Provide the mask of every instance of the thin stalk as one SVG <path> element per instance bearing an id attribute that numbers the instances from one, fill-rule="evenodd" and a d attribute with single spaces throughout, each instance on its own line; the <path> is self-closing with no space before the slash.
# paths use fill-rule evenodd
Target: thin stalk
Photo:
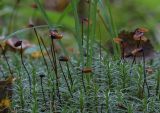
<path id="1" fill-rule="evenodd" d="M 48 85 L 49 87 L 50 85 L 51 93 L 49 90 L 49 96 L 51 99 L 50 100 L 52 101 L 50 102 L 51 104 L 50 110 L 52 111 L 56 111 L 55 100 L 55 93 L 54 82 L 50 81 Z"/>
<path id="2" fill-rule="evenodd" d="M 42 43 L 47 54 L 49 58 L 51 65 L 53 66 L 53 64 L 50 56 L 45 44 L 42 38 L 43 37 L 39 37 Z M 55 67 L 53 67 L 53 68 L 54 68 Z"/>
<path id="3" fill-rule="evenodd" d="M 4 51 L 3 47 L 0 45 L 1 50 L 2 48 L 2 53 L 8 66 L 8 68 L 10 72 L 11 75 L 13 75 L 13 73 L 10 66 L 7 58 Z"/>
<path id="4" fill-rule="evenodd" d="M 105 22 L 105 19 L 104 21 L 102 14 L 101 16 L 100 11 L 96 11 L 98 12 L 98 15 L 104 26 L 106 30 L 106 31 L 110 31 L 108 27 Z M 111 35 L 111 32 L 108 33 Z"/>
<path id="5" fill-rule="evenodd" d="M 147 87 L 148 97 L 150 97 L 150 92 L 149 88 L 146 77 L 146 72 L 145 68 L 146 70 L 145 65 L 145 56 L 144 51 L 142 51 L 143 53 L 143 69 L 144 77 L 143 90 L 144 92 L 144 85 L 146 84 Z"/>
<path id="6" fill-rule="evenodd" d="M 31 78 L 29 73 L 24 63 L 23 58 L 23 57 L 22 53 L 23 55 L 22 50 L 22 43 L 21 45 L 21 61 L 24 68 L 28 76 L 29 83 L 30 89 L 30 96 L 32 94 L 31 89 L 32 88 L 31 83 Z"/>
<path id="7" fill-rule="evenodd" d="M 130 75 L 132 75 L 132 70 L 134 62 L 135 64 L 136 59 L 136 55 L 134 55 L 133 60 L 131 64 Z M 137 47 L 138 49 L 141 43 L 141 36 L 140 39 L 138 43 L 137 42 Z"/>
<path id="8" fill-rule="evenodd" d="M 107 83 L 109 90 L 111 87 L 112 83 L 112 79 L 110 69 L 109 61 L 107 61 L 107 68 L 108 72 L 107 70 L 108 83 Z"/>
<path id="9" fill-rule="evenodd" d="M 79 105 L 80 109 L 80 113 L 85 113 L 83 112 L 84 110 L 85 105 L 84 102 L 85 104 L 84 100 L 84 96 L 81 89 L 80 90 L 79 99 L 79 103 L 80 107 Z"/>
<path id="10" fill-rule="evenodd" d="M 43 59 L 47 69 L 48 75 L 49 73 L 49 68 L 46 60 L 41 46 L 39 37 L 37 32 L 35 28 L 34 29 L 34 30 L 36 37 L 37 38 L 40 49 L 41 53 L 42 53 Z"/>
<path id="11" fill-rule="evenodd" d="M 99 47 L 100 51 L 99 56 L 100 54 L 100 60 L 99 58 L 100 62 L 100 71 L 99 78 L 101 78 L 102 70 L 102 64 L 101 66 L 102 59 L 102 46 L 101 48 L 102 44 L 102 39 L 101 32 L 100 25 L 99 23 L 99 28 L 100 40 Z M 101 79 L 100 82 L 101 84 Z"/>
<path id="12" fill-rule="evenodd" d="M 69 67 L 69 64 L 66 62 L 68 72 L 69 78 L 71 85 L 72 87 L 73 85 L 73 81 Z"/>
<path id="13" fill-rule="evenodd" d="M 156 93 L 157 97 L 159 93 L 160 81 L 160 77 L 159 72 L 158 70 L 157 76 L 157 80 Z"/>
<path id="14" fill-rule="evenodd" d="M 40 77 L 41 81 L 39 82 L 41 82 L 41 86 L 43 97 L 45 104 L 46 107 L 47 105 L 46 104 L 46 100 L 44 91 L 43 82 L 43 77 Z"/>
<path id="15" fill-rule="evenodd" d="M 72 98 L 73 98 L 72 92 L 68 82 L 63 70 L 62 66 L 59 60 L 60 67 L 65 80 L 66 84 L 68 88 L 68 90 Z"/>
<path id="16" fill-rule="evenodd" d="M 86 92 L 85 82 L 84 79 L 84 75 L 82 71 L 81 79 L 84 90 Z"/>
<path id="17" fill-rule="evenodd" d="M 125 71 L 126 73 L 125 66 L 124 62 L 121 63 L 123 63 L 122 66 L 122 83 L 123 81 L 122 86 L 123 90 L 126 86 L 126 75 Z"/>
<path id="18" fill-rule="evenodd" d="M 20 100 L 20 105 L 23 110 L 24 108 L 24 103 L 25 105 L 24 97 L 24 93 L 22 81 L 22 76 L 20 74 L 20 70 L 18 68 L 18 74 L 20 79 L 16 82 L 19 83 L 17 85 L 19 86 L 18 91 L 19 96 Z"/>
<path id="19" fill-rule="evenodd" d="M 90 54 L 89 56 L 90 43 L 89 44 L 90 36 L 90 28 L 91 30 L 90 25 L 89 23 L 91 22 L 88 22 L 88 29 L 87 33 L 88 31 L 87 38 L 87 67 L 89 64 L 89 60 Z M 91 17 L 91 13 L 90 15 L 91 11 L 91 2 L 89 2 L 89 9 L 88 13 L 89 11 L 88 17 L 88 21 L 90 21 Z"/>
<path id="20" fill-rule="evenodd" d="M 55 48 L 53 41 L 53 39 L 51 39 L 51 44 L 52 42 L 51 47 L 51 51 L 54 65 L 55 68 L 54 69 L 56 77 L 56 83 L 57 95 L 59 99 L 60 104 L 62 104 L 61 99 L 61 97 L 59 87 L 58 73 L 57 64 L 56 59 L 56 55 Z"/>
<path id="21" fill-rule="evenodd" d="M 109 113 L 109 90 L 107 88 L 105 95 L 105 99 L 106 109 L 106 113 Z"/>
<path id="22" fill-rule="evenodd" d="M 102 42 L 101 33 L 100 26 L 99 24 L 99 28 L 100 38 L 100 42 L 99 46 L 100 52 L 100 70 L 101 68 L 102 56 L 102 52 L 101 45 L 102 47 Z"/>
<path id="23" fill-rule="evenodd" d="M 32 110 L 32 113 L 38 113 L 38 105 L 37 96 L 38 98 L 37 91 L 37 84 L 36 75 L 36 71 L 34 67 L 33 68 L 33 63 L 32 66 L 32 76 L 33 80 L 32 78 L 33 90 L 33 94 L 32 92 L 33 99 L 31 101 L 33 102 L 30 102 L 32 105 L 33 106 L 31 110 Z"/>
<path id="24" fill-rule="evenodd" d="M 101 112 L 99 113 L 103 113 L 103 104 L 101 104 L 100 110 Z"/>
<path id="25" fill-rule="evenodd" d="M 82 48 L 83 46 L 83 42 L 84 38 L 83 40 L 84 36 L 84 25 L 83 18 L 81 23 L 82 25 L 82 32 L 81 30 L 82 34 Z"/>
<path id="26" fill-rule="evenodd" d="M 124 52 L 125 48 L 124 47 L 123 41 L 121 44 L 121 52 L 122 50 L 121 58 L 124 62 L 125 61 Z"/>

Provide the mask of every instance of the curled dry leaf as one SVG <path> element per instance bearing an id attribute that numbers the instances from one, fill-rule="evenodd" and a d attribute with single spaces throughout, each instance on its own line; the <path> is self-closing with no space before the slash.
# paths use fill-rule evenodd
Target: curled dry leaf
<path id="1" fill-rule="evenodd" d="M 137 44 L 140 40 L 139 41 L 138 37 L 141 37 L 140 47 L 138 48 L 143 48 L 144 53 L 146 58 L 153 58 L 155 54 L 154 48 L 153 47 L 149 39 L 148 39 L 144 36 L 145 34 L 143 33 L 148 32 L 148 30 L 144 28 L 138 28 L 133 32 L 124 31 L 124 30 L 118 34 L 118 38 L 115 38 L 114 41 L 119 44 L 122 45 L 123 43 L 123 49 L 124 53 L 123 51 L 124 56 L 128 58 L 133 57 L 133 53 L 134 55 L 136 48 L 137 50 Z M 137 52 L 139 53 L 136 53 L 136 57 L 137 57 L 141 58 L 143 54 L 141 52 Z M 135 34 L 137 37 L 136 36 L 137 40 L 135 40 Z"/>

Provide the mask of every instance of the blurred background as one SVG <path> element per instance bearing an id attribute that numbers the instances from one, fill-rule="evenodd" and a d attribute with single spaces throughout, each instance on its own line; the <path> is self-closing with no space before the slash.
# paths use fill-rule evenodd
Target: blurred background
<path id="1" fill-rule="evenodd" d="M 139 27 L 143 27 L 148 28 L 150 32 L 147 35 L 148 37 L 151 41 L 156 49 L 156 50 L 160 50 L 159 41 L 160 43 L 160 14 L 159 16 L 160 10 L 160 1 L 158 0 L 110 0 L 110 4 L 111 12 L 117 33 L 124 29 L 129 31 L 133 31 L 135 28 Z M 1 0 L 0 3 L 0 36 L 6 36 L 19 30 L 26 28 L 29 24 L 33 22 L 36 25 L 45 25 L 46 23 L 44 18 L 40 11 L 38 10 L 37 6 L 34 1 L 35 0 Z M 43 6 L 46 10 L 46 12 L 53 25 L 59 25 L 63 26 L 63 31 L 66 36 L 65 41 L 66 45 L 69 45 L 74 43 L 75 41 L 73 37 L 72 39 L 74 32 L 74 28 L 75 22 L 71 7 L 70 0 L 42 0 L 41 2 Z M 80 0 L 77 6 L 78 12 L 80 18 L 87 17 L 88 5 L 85 0 Z M 104 45 L 106 44 L 110 36 L 109 36 L 102 23 L 103 22 L 98 22 L 98 24 L 102 24 L 101 29 L 102 34 L 102 38 Z M 97 34 L 97 41 L 99 37 Z M 101 9 L 104 10 L 106 9 Z"/>

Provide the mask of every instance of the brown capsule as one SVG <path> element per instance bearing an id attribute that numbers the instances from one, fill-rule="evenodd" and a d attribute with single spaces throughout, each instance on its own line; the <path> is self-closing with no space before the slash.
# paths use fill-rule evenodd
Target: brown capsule
<path id="1" fill-rule="evenodd" d="M 90 20 L 87 18 L 82 18 L 81 20 L 83 24 L 84 22 L 87 26 L 88 24 L 91 25 L 92 24 L 91 20 Z"/>
<path id="2" fill-rule="evenodd" d="M 142 28 L 137 28 L 134 32 L 133 39 L 136 40 L 141 40 L 145 42 L 148 40 L 144 35 L 144 33 L 148 32 L 148 29 Z"/>
<path id="3" fill-rule="evenodd" d="M 34 24 L 28 24 L 28 26 L 26 27 L 30 28 L 34 27 Z"/>
<path id="4" fill-rule="evenodd" d="M 16 47 L 18 47 L 22 45 L 22 41 L 18 41 L 13 45 Z"/>
<path id="5" fill-rule="evenodd" d="M 38 75 L 42 78 L 46 76 L 43 74 Z"/>
<path id="6" fill-rule="evenodd" d="M 21 50 L 21 47 L 20 46 L 18 47 L 15 46 L 15 42 L 16 44 L 19 40 L 19 38 L 15 37 L 11 37 L 13 38 L 8 39 L 5 41 L 6 47 L 10 47 L 12 51 L 13 50 Z M 28 48 L 33 46 L 29 41 L 25 40 L 23 40 L 21 44 L 22 44 L 22 49 L 24 50 Z"/>
<path id="7" fill-rule="evenodd" d="M 63 35 L 59 34 L 57 30 L 51 30 L 50 33 L 51 38 L 54 39 L 62 39 Z"/>
<path id="8" fill-rule="evenodd" d="M 32 5 L 31 3 L 31 7 L 34 9 L 37 9 L 38 8 L 37 4 L 33 3 Z"/>
<path id="9" fill-rule="evenodd" d="M 92 73 L 92 68 L 88 67 L 87 68 L 83 68 L 82 71 L 82 73 Z"/>
<path id="10" fill-rule="evenodd" d="M 66 62 L 70 59 L 66 56 L 60 56 L 59 59 L 59 61 Z"/>

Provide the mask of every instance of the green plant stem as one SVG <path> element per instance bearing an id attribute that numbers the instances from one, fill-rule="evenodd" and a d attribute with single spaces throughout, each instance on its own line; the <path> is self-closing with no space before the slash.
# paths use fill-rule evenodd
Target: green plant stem
<path id="1" fill-rule="evenodd" d="M 82 31 L 81 30 L 82 34 L 82 48 L 84 43 L 83 41 L 85 40 L 83 39 L 84 37 L 84 23 L 82 18 L 81 22 L 82 26 L 81 25 Z"/>
<path id="2" fill-rule="evenodd" d="M 39 37 L 42 43 L 47 54 L 51 64 L 53 67 L 54 70 L 54 65 L 53 64 L 50 56 L 45 44 L 42 38 L 43 37 Z"/>
<path id="3" fill-rule="evenodd" d="M 156 92 L 157 97 L 159 93 L 159 89 L 160 85 L 159 87 L 160 83 L 160 78 L 159 71 L 158 71 L 157 75 L 157 79 Z"/>
<path id="4" fill-rule="evenodd" d="M 133 58 L 133 60 L 131 64 L 130 75 L 132 75 L 132 70 L 134 62 L 135 64 L 136 59 L 136 55 L 134 55 Z M 137 48 L 139 48 L 141 43 L 141 36 L 140 39 L 137 44 Z"/>
<path id="5" fill-rule="evenodd" d="M 3 57 L 4 56 L 6 63 L 7 61 L 8 68 L 10 72 L 10 73 L 13 77 L 13 73 L 10 66 L 7 58 L 5 53 L 3 53 Z"/>
<path id="6" fill-rule="evenodd" d="M 1 72 L 3 77 L 5 77 L 4 71 L 3 71 L 1 67 L 0 68 L 0 72 Z"/>
<path id="7" fill-rule="evenodd" d="M 149 98 L 150 96 L 150 92 L 149 87 L 147 81 L 146 75 L 146 71 L 145 68 L 146 70 L 145 65 L 145 56 L 144 51 L 142 51 L 143 53 L 143 71 L 144 77 L 143 90 L 144 93 L 144 85 L 146 84 L 148 95 Z"/>
<path id="8" fill-rule="evenodd" d="M 6 62 L 8 66 L 8 68 L 10 72 L 10 73 L 13 77 L 13 73 L 10 66 L 7 58 L 4 50 L 2 46 L 0 45 L 1 50 L 2 48 L 2 53 Z"/>
<path id="9" fill-rule="evenodd" d="M 82 71 L 81 79 L 84 90 L 85 93 L 86 91 L 85 83 L 84 79 L 84 75 Z"/>
<path id="10" fill-rule="evenodd" d="M 68 62 L 66 62 L 68 72 L 69 78 L 71 85 L 72 87 L 73 85 L 73 81 L 72 76 L 70 71 Z"/>
<path id="11" fill-rule="evenodd" d="M 90 42 L 89 44 L 90 38 L 90 28 L 91 30 L 90 26 L 91 27 L 89 23 L 90 23 L 91 16 L 90 12 L 91 14 L 91 2 L 89 2 L 89 9 L 88 13 L 89 11 L 88 18 L 88 25 L 87 23 L 88 27 L 88 31 L 86 32 L 88 32 L 87 37 L 87 67 L 89 65 L 90 53 L 89 54 L 90 46 Z"/>
<path id="12" fill-rule="evenodd" d="M 40 83 L 41 81 L 41 86 L 43 97 L 45 105 L 47 108 L 45 95 L 43 84 L 43 78 L 41 76 L 40 81 L 41 79 Z"/>
<path id="13" fill-rule="evenodd" d="M 70 87 L 66 77 L 63 70 L 62 66 L 60 61 L 59 60 L 60 67 L 64 78 L 67 86 L 68 88 L 68 90 L 72 98 L 73 98 L 73 95 Z"/>

